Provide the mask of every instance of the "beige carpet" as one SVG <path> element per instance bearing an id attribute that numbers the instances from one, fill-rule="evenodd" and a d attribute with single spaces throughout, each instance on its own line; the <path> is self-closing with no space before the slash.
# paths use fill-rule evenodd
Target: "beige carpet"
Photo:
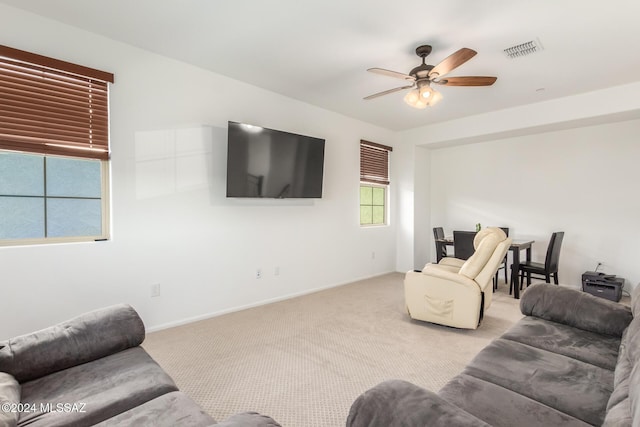
<path id="1" fill-rule="evenodd" d="M 219 421 L 234 413 L 253 410 L 272 416 L 285 427 L 343 427 L 351 404 L 361 392 L 386 379 L 401 378 L 435 391 L 463 369 L 476 353 L 521 317 L 517 301 L 508 295 L 508 286 L 502 283 L 479 329 L 474 331 L 461 330 L 410 320 L 405 311 L 403 299 L 403 274 L 393 273 L 300 297 L 149 334 L 143 346 L 173 378 L 179 387 Z"/>

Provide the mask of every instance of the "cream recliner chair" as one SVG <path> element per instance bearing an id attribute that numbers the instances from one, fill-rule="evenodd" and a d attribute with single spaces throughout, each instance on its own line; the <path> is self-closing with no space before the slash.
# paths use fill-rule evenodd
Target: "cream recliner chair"
<path id="1" fill-rule="evenodd" d="M 459 328 L 476 329 L 479 325 L 485 311 L 491 304 L 493 292 L 492 280 L 512 242 L 500 228 L 488 227 L 478 232 L 474 240 L 475 253 L 466 261 L 448 257 L 441 260 L 439 264 L 427 264 L 422 271 L 411 271 L 406 274 L 404 283 L 406 307 L 410 318 Z"/>

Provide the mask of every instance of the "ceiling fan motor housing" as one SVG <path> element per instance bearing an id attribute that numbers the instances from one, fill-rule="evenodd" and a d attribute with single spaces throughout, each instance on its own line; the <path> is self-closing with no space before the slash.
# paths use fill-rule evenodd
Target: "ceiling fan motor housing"
<path id="1" fill-rule="evenodd" d="M 416 54 L 422 58 L 422 64 L 412 69 L 409 74 L 410 75 L 417 79 L 425 78 L 428 77 L 429 72 L 435 67 L 432 65 L 425 64 L 425 58 L 430 54 L 432 50 L 432 46 L 428 45 L 423 45 L 416 48 Z"/>
<path id="2" fill-rule="evenodd" d="M 424 78 L 428 77 L 429 73 L 434 67 L 433 65 L 429 65 L 423 63 L 423 64 L 412 69 L 409 74 L 417 79 Z"/>
<path id="3" fill-rule="evenodd" d="M 417 47 L 415 51 L 418 56 L 424 59 L 424 58 L 430 54 L 432 50 L 432 46 L 428 45 L 424 45 Z"/>

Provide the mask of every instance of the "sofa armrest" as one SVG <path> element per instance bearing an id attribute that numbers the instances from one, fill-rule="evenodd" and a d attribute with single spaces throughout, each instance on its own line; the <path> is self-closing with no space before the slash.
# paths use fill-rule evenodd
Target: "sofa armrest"
<path id="1" fill-rule="evenodd" d="M 265 415 L 262 415 L 256 412 L 246 412 L 237 414 L 231 416 L 224 421 L 211 427 L 282 427 L 281 425 L 270 417 Z"/>
<path id="2" fill-rule="evenodd" d="M 529 287 L 523 295 L 520 304 L 521 311 L 524 315 L 536 317 L 551 321 L 568 325 L 580 329 L 607 335 L 621 337 L 623 332 L 632 320 L 632 316 L 630 308 L 618 303 L 597 297 L 578 290 L 544 283 L 539 283 Z"/>
<path id="3" fill-rule="evenodd" d="M 10 409 L 16 406 L 21 402 L 21 387 L 13 376 L 4 372 L 0 372 L 0 426 L 12 427 L 17 425 L 19 416 L 19 411 L 13 411 Z"/>
<path id="4" fill-rule="evenodd" d="M 415 427 L 422 427 L 426 426 L 435 427 L 441 426 L 445 427 L 471 427 L 475 426 L 489 427 L 486 423 L 432 392 L 405 381 L 399 380 L 390 380 L 379 384 L 360 395 L 352 405 L 346 423 L 346 427 L 388 427 L 392 426 Z"/>
<path id="5" fill-rule="evenodd" d="M 127 305 L 121 304 L 90 312 L 48 328 L 0 342 L 0 370 L 11 374 L 21 383 L 41 377 L 65 369 L 101 358 L 141 344 L 145 336 L 144 324 L 134 309 Z"/>

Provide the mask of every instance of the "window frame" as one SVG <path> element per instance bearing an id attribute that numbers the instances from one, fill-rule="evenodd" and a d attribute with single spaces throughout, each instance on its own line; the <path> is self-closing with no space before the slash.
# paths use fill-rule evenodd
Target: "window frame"
<path id="1" fill-rule="evenodd" d="M 101 234 L 96 236 L 79 236 L 0 239 L 0 246 L 10 246 L 97 241 L 111 239 L 111 195 L 109 127 L 109 83 L 114 83 L 114 74 L 9 47 L 0 44 L 0 92 L 6 100 L 5 104 L 0 103 L 4 118 L 0 123 L 0 152 L 36 155 L 45 158 L 66 158 L 78 160 L 94 160 L 100 162 Z"/>
<path id="2" fill-rule="evenodd" d="M 99 161 L 100 165 L 101 179 L 101 229 L 102 233 L 100 235 L 84 236 L 48 237 L 12 239 L 0 239 L 0 247 L 7 246 L 38 245 L 44 244 L 71 243 L 102 241 L 110 240 L 111 236 L 110 231 L 111 220 L 110 179 L 110 162 L 107 160 L 91 159 L 69 156 L 64 156 L 7 150 L 0 150 L 0 152 L 12 153 L 16 154 L 39 155 L 45 157 L 66 158 L 76 160 L 94 160 Z M 46 198 L 46 196 L 41 197 Z"/>
<path id="3" fill-rule="evenodd" d="M 389 186 L 387 185 L 367 182 L 361 182 L 359 188 L 361 189 L 364 187 L 377 188 L 381 188 L 384 190 L 383 213 L 384 211 L 383 217 L 384 219 L 382 223 L 362 223 L 362 214 L 360 210 L 360 217 L 359 219 L 361 227 L 372 227 L 389 226 L 389 211 L 388 207 L 389 193 Z M 381 206 L 372 204 L 370 205 L 363 205 L 361 199 L 358 207 L 362 208 L 362 206 L 371 206 L 372 208 L 375 206 Z"/>

